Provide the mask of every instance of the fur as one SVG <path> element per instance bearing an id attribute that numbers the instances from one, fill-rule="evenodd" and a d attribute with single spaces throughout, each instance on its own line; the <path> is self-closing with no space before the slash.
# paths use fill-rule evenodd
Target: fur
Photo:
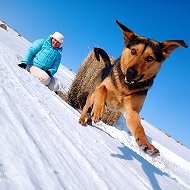
<path id="1" fill-rule="evenodd" d="M 116 22 L 122 31 L 124 38 L 124 48 L 121 54 L 121 57 L 112 64 L 111 63 L 102 49 L 98 48 L 94 51 L 96 55 L 96 62 L 100 54 L 103 58 L 103 64 L 99 64 L 98 75 L 94 67 L 85 68 L 84 64 L 81 70 L 81 78 L 80 87 L 82 88 L 81 99 L 86 100 L 85 105 L 81 105 L 83 108 L 79 121 L 83 125 L 87 123 L 92 124 L 93 121 L 98 122 L 104 115 L 106 108 L 112 111 L 126 113 L 126 124 L 136 140 L 137 143 L 143 151 L 152 156 L 159 155 L 159 150 L 149 143 L 140 120 L 139 113 L 141 110 L 148 91 L 153 84 L 154 79 L 159 71 L 162 64 L 170 54 L 179 46 L 188 47 L 183 40 L 169 40 L 161 42 L 140 36 L 135 33 L 117 21 Z M 91 81 L 85 79 L 87 73 L 95 75 L 91 79 Z M 90 116 L 85 120 L 88 110 L 93 105 Z M 83 83 L 91 83 L 88 87 L 83 88 Z M 87 100 L 82 97 L 87 96 Z"/>

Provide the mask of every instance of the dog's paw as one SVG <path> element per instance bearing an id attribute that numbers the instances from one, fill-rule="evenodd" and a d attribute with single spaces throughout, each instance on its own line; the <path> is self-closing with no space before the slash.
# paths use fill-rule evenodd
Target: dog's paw
<path id="1" fill-rule="evenodd" d="M 150 156 L 155 157 L 160 155 L 160 153 L 158 149 L 156 148 L 145 139 L 147 138 L 137 138 L 136 141 L 139 146 L 140 149 L 144 152 Z"/>
<path id="2" fill-rule="evenodd" d="M 90 117 L 88 118 L 86 123 L 91 126 L 92 126 L 92 118 Z"/>
<path id="3" fill-rule="evenodd" d="M 95 123 L 100 121 L 102 119 L 104 112 L 104 107 L 103 106 L 99 107 L 97 110 L 97 108 L 93 110 L 92 119 Z"/>
<path id="4" fill-rule="evenodd" d="M 95 116 L 92 117 L 92 122 L 93 120 L 95 124 L 96 123 L 100 121 L 100 117 L 95 115 Z"/>
<path id="5" fill-rule="evenodd" d="M 153 157 L 160 156 L 160 154 L 159 150 L 152 145 L 151 144 L 148 146 L 145 144 L 144 144 L 139 147 L 142 151 L 146 153 L 150 156 Z"/>
<path id="6" fill-rule="evenodd" d="M 80 116 L 79 123 L 83 126 L 85 126 L 86 125 L 85 120 L 85 118 L 81 117 Z"/>
<path id="7" fill-rule="evenodd" d="M 148 149 L 147 152 L 148 155 L 154 157 L 160 156 L 160 153 L 158 149 L 154 147 L 153 149 Z"/>

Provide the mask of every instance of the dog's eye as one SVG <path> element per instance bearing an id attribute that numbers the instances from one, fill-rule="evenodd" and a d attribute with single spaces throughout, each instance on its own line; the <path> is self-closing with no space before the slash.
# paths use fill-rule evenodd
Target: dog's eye
<path id="1" fill-rule="evenodd" d="M 131 54 L 134 55 L 136 54 L 136 50 L 134 49 L 135 48 L 131 49 Z"/>
<path id="2" fill-rule="evenodd" d="M 154 60 L 155 59 L 151 56 L 148 56 L 146 59 L 147 62 L 150 62 Z"/>

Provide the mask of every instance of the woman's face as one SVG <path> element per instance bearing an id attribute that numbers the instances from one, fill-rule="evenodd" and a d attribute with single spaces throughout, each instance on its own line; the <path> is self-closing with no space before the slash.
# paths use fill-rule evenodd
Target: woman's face
<path id="1" fill-rule="evenodd" d="M 51 42 L 53 47 L 55 48 L 59 48 L 61 44 L 61 43 L 56 40 L 57 39 L 52 38 Z"/>

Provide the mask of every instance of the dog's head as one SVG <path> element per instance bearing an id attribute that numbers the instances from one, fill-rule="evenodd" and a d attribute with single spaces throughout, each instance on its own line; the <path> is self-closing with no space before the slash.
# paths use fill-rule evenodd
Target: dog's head
<path id="1" fill-rule="evenodd" d="M 188 47 L 184 41 L 182 40 L 168 40 L 161 43 L 154 40 L 143 37 L 138 35 L 120 23 L 116 20 L 116 22 L 119 26 L 123 33 L 124 37 L 124 42 L 125 48 L 123 49 L 120 61 L 121 61 L 121 69 L 125 76 L 125 82 L 133 84 L 131 83 L 141 82 L 149 79 L 155 76 L 158 72 L 163 62 L 175 49 L 181 45 L 182 46 L 186 48 Z"/>

